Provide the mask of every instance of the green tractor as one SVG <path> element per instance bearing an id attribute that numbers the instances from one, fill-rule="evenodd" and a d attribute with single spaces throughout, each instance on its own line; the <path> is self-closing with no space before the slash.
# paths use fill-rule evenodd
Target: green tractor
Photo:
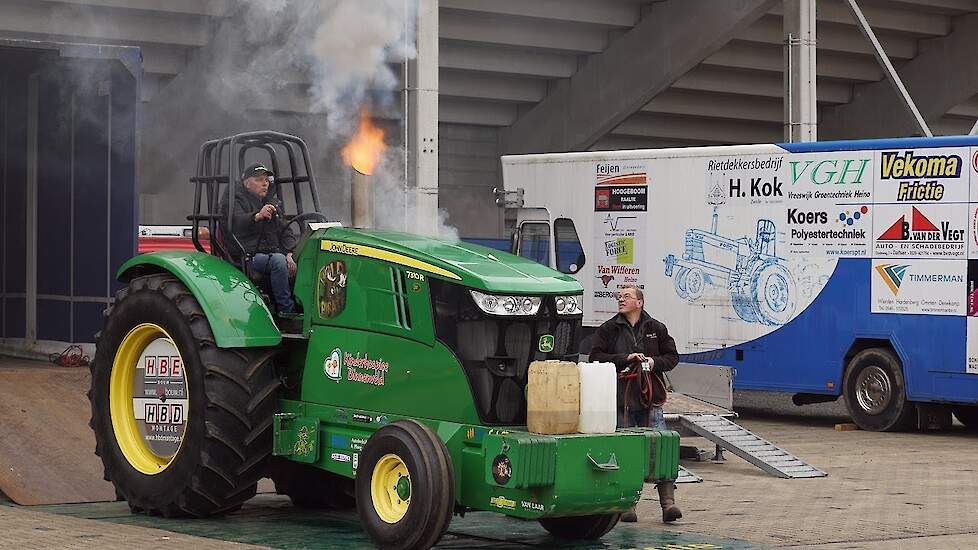
<path id="1" fill-rule="evenodd" d="M 134 512 L 166 516 L 208 516 L 236 510 L 256 493 L 257 481 L 268 476 L 298 507 L 356 507 L 365 532 L 379 548 L 426 549 L 440 541 L 454 515 L 482 509 L 538 522 L 555 537 L 594 540 L 607 533 L 639 498 L 645 482 L 677 478 L 678 434 L 638 429 L 598 435 L 540 435 L 526 431 L 528 365 L 534 360 L 577 359 L 582 287 L 572 278 L 531 261 L 479 246 L 394 232 L 350 229 L 324 223 L 305 144 L 298 137 L 272 132 L 254 132 L 204 143 L 198 157 L 193 221 L 196 252 L 170 251 L 135 256 L 117 271 L 124 285 L 107 311 L 92 368 L 92 424 L 106 477 Z M 248 257 L 234 263 L 228 254 L 230 214 L 220 213 L 219 198 L 241 192 L 234 177 L 247 158 L 266 157 L 277 177 L 272 192 L 293 212 L 285 217 L 303 230 L 295 248 L 294 296 L 304 312 L 284 319 L 274 313 L 267 287 L 248 278 Z M 197 237 L 201 225 L 210 229 L 209 251 Z"/>

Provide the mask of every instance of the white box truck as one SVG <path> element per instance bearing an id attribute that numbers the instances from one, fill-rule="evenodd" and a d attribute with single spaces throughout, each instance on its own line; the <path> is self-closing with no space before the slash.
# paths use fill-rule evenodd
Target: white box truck
<path id="1" fill-rule="evenodd" d="M 645 290 L 647 311 L 668 325 L 684 361 L 736 367 L 735 388 L 792 392 L 799 403 L 833 400 L 842 395 L 855 422 L 867 430 L 893 430 L 912 426 L 921 410 L 949 420 L 951 410 L 969 427 L 978 427 L 978 300 L 973 295 L 978 283 L 978 136 L 947 137 L 503 156 L 504 187 L 516 220 L 515 251 L 576 277 L 584 287 L 584 324 L 592 330 L 617 312 L 616 297 L 620 286 L 634 283 Z"/>

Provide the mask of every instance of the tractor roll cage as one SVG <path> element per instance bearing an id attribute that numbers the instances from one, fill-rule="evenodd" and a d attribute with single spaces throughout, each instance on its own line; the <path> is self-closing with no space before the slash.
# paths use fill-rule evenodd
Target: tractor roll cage
<path id="1" fill-rule="evenodd" d="M 196 175 L 189 180 L 195 185 L 193 213 L 187 219 L 192 222 L 192 241 L 198 251 L 207 252 L 200 241 L 199 232 L 201 222 L 206 222 L 210 235 L 211 254 L 233 263 L 233 258 L 228 245 L 233 245 L 238 250 L 243 250 L 241 243 L 231 230 L 237 184 L 248 151 L 256 149 L 266 152 L 269 156 L 275 177 L 273 189 L 278 199 L 284 205 L 282 185 L 292 183 L 297 216 L 304 213 L 302 185 L 308 185 L 313 204 L 313 210 L 320 213 L 320 205 L 307 147 L 303 140 L 297 136 L 271 131 L 256 131 L 208 141 L 201 146 L 197 159 Z M 221 220 L 220 199 L 222 192 L 226 192 L 229 207 L 225 219 L 227 231 L 222 232 L 218 224 Z M 283 176 L 281 158 L 282 154 L 288 158 L 289 176 Z M 245 272 L 249 258 L 242 254 L 239 267 Z M 202 212 L 202 206 L 206 208 L 206 214 Z M 206 196 L 206 204 L 201 200 Z"/>

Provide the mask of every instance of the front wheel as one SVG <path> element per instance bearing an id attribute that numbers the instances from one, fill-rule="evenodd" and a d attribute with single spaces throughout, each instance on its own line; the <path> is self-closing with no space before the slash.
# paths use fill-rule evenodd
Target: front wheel
<path id="1" fill-rule="evenodd" d="M 584 516 L 551 518 L 543 518 L 538 521 L 549 533 L 558 538 L 573 540 L 597 540 L 614 528 L 620 518 L 619 513 Z"/>
<path id="2" fill-rule="evenodd" d="M 452 518 L 455 504 L 453 468 L 447 449 L 439 437 L 427 426 L 412 420 L 402 420 L 381 428 L 369 438 L 361 454 L 356 480 L 356 505 L 364 530 L 377 547 L 389 550 L 423 550 L 435 545 L 445 533 Z"/>
<path id="3" fill-rule="evenodd" d="M 916 408 L 907 400 L 905 383 L 899 360 L 891 350 L 882 348 L 869 348 L 858 353 L 850 361 L 844 377 L 843 386 L 846 407 L 853 421 L 863 430 L 874 431 L 897 431 L 910 428 Z"/>

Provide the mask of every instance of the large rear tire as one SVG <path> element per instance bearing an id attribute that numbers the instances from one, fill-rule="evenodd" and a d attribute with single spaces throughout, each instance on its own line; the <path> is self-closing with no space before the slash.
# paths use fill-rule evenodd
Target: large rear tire
<path id="1" fill-rule="evenodd" d="M 166 273 L 136 278 L 117 293 L 115 303 L 106 310 L 106 323 L 98 336 L 89 397 L 92 408 L 91 424 L 96 436 L 96 453 L 103 461 L 105 479 L 114 483 L 117 493 L 128 501 L 132 510 L 156 515 L 201 517 L 235 510 L 255 494 L 258 480 L 263 476 L 272 448 L 271 430 L 278 382 L 272 362 L 274 350 L 264 348 L 226 349 L 217 347 L 208 321 L 195 298 L 176 278 Z"/>
<path id="2" fill-rule="evenodd" d="M 357 510 L 365 531 L 376 546 L 386 550 L 423 550 L 435 545 L 445 533 L 454 513 L 454 482 L 452 462 L 444 443 L 429 427 L 412 420 L 403 420 L 383 427 L 369 438 L 361 454 L 356 483 Z"/>
<path id="3" fill-rule="evenodd" d="M 618 524 L 620 517 L 619 513 L 584 516 L 551 518 L 544 518 L 539 520 L 540 524 L 555 537 L 570 540 L 595 540 L 601 538 Z"/>
<path id="4" fill-rule="evenodd" d="M 355 506 L 353 495 L 353 480 L 312 466 L 281 458 L 273 458 L 269 468 L 269 476 L 275 484 L 276 493 L 289 496 L 294 506 L 301 508 L 320 509 L 340 509 L 351 508 Z"/>
<path id="5" fill-rule="evenodd" d="M 854 422 L 863 430 L 874 431 L 898 431 L 910 428 L 914 419 L 915 407 L 906 397 L 906 388 L 900 362 L 891 350 L 883 348 L 870 348 L 857 353 L 850 361 L 843 380 L 843 392 L 847 409 Z"/>

